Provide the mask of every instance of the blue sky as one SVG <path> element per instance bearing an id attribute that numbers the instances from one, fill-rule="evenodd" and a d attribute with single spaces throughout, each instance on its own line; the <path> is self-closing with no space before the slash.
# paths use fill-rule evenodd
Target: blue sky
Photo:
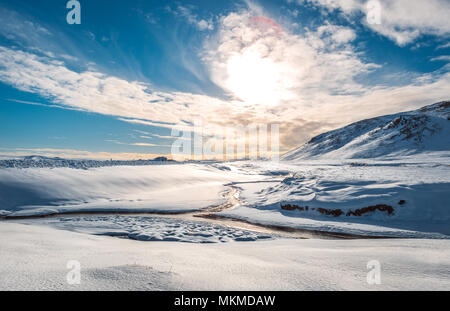
<path id="1" fill-rule="evenodd" d="M 171 128 L 188 129 L 196 119 L 201 118 L 207 132 L 225 126 L 237 126 L 255 123 L 279 123 L 282 150 L 293 148 L 317 134 L 364 118 L 416 108 L 448 98 L 450 53 L 448 17 L 450 6 L 449 1 L 380 1 L 380 25 L 367 22 L 367 0 L 211 1 L 81 0 L 81 25 L 69 25 L 66 21 L 67 10 L 65 0 L 13 1 L 0 0 L 0 151 L 4 155 L 42 154 L 54 156 L 105 158 L 139 158 L 171 153 Z"/>

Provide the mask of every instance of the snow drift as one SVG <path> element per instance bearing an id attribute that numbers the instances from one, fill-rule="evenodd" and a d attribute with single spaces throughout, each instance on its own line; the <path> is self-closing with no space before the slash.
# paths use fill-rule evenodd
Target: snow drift
<path id="1" fill-rule="evenodd" d="M 126 166 L 102 167 L 86 169 L 62 168 L 6 168 L 0 169 L 0 215 L 7 216 L 21 216 L 44 215 L 69 212 L 106 211 L 175 212 L 195 211 L 213 205 L 221 204 L 225 200 L 221 194 L 227 189 L 224 185 L 232 180 L 233 173 L 225 175 L 219 170 L 206 165 L 184 164 L 172 164 L 170 165 Z"/>

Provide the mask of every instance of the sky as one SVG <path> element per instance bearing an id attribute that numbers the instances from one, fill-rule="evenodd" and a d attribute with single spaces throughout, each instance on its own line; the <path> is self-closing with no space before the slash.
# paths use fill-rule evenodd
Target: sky
<path id="1" fill-rule="evenodd" d="M 450 98 L 450 22 L 450 0 L 388 0 L 380 1 L 348 0 L 210 1 L 122 0 L 80 0 L 81 24 L 68 24 L 66 0 L 0 0 L 0 151 L 0 155 L 40 155 L 76 158 L 121 159 L 150 158 L 159 155 L 169 155 L 177 134 L 173 130 L 194 132 L 193 124 L 201 121 L 203 134 L 212 137 L 225 128 L 241 128 L 257 124 L 279 124 L 281 153 L 299 146 L 316 135 L 362 119 L 414 109 Z"/>

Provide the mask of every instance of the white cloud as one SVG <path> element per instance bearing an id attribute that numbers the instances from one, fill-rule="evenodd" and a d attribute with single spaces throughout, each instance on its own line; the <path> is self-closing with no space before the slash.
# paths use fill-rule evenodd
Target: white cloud
<path id="1" fill-rule="evenodd" d="M 171 147 L 171 145 L 161 145 L 148 143 L 138 142 L 139 143 L 134 143 L 128 144 L 132 146 L 151 147 Z"/>
<path id="2" fill-rule="evenodd" d="M 420 36 L 425 34 L 449 37 L 450 33 L 450 24 L 447 17 L 450 16 L 450 1 L 446 0 L 380 0 L 381 8 L 381 24 L 369 24 L 364 16 L 362 20 L 363 23 L 374 31 L 393 40 L 399 45 L 403 46 L 412 42 Z M 349 17 L 358 13 L 368 14 L 367 0 L 299 0 L 299 3 L 309 2 L 322 7 L 330 11 L 339 10 L 344 14 Z"/>
<path id="3" fill-rule="evenodd" d="M 442 44 L 437 47 L 436 49 L 443 49 L 450 48 L 450 42 L 448 42 L 443 44 Z"/>
<path id="4" fill-rule="evenodd" d="M 187 22 L 195 26 L 200 30 L 202 31 L 209 30 L 214 30 L 214 25 L 211 19 L 205 20 L 207 19 L 202 19 L 197 16 L 197 14 L 193 13 L 190 7 L 185 6 L 181 5 L 178 5 L 175 11 L 173 11 L 175 14 L 181 16 L 185 18 Z"/>
<path id="5" fill-rule="evenodd" d="M 429 59 L 432 61 L 443 61 L 450 62 L 450 55 L 443 55 L 441 56 L 436 57 Z"/>
<path id="6" fill-rule="evenodd" d="M 244 103 L 251 103 L 253 108 L 240 116 L 235 116 L 236 121 L 279 123 L 282 145 L 289 148 L 302 143 L 313 135 L 365 118 L 416 108 L 448 98 L 448 89 L 450 85 L 449 75 L 445 70 L 425 75 L 418 74 L 410 85 L 398 86 L 368 86 L 360 83 L 358 77 L 377 69 L 379 65 L 361 61 L 361 54 L 355 51 L 351 43 L 357 36 L 351 28 L 327 24 L 299 35 L 291 33 L 287 30 L 281 30 L 274 20 L 263 18 L 255 21 L 254 17 L 264 13 L 257 7 L 258 12 L 244 11 L 229 14 L 220 20 L 217 35 L 205 44 L 205 51 L 203 58 L 210 71 L 212 80 L 236 97 L 242 99 Z M 348 1 L 345 7 L 352 8 L 352 1 Z"/>
<path id="7" fill-rule="evenodd" d="M 328 42 L 331 44 L 342 44 L 350 42 L 356 39 L 356 35 L 353 29 L 341 26 L 331 25 L 327 24 L 329 25 L 325 25 L 318 27 L 317 33 L 322 36 L 328 37 Z"/>
<path id="8" fill-rule="evenodd" d="M 30 17 L 24 17 L 15 12 L 0 6 L 0 22 L 1 20 L 0 35 L 1 35 L 20 44 L 24 44 L 35 47 L 39 45 L 44 40 L 46 40 L 50 37 L 52 37 L 52 33 L 45 27 L 31 20 L 30 21 Z"/>
<path id="9" fill-rule="evenodd" d="M 319 27 L 317 31 L 310 31 L 302 36 L 293 34 L 283 30 L 274 20 L 264 17 L 255 17 L 247 12 L 240 13 L 233 13 L 221 19 L 217 36 L 205 46 L 207 50 L 204 55 L 204 60 L 210 70 L 211 76 L 214 82 L 242 100 L 253 105 L 264 104 L 271 106 L 278 105 L 283 102 L 298 99 L 299 94 L 304 97 L 318 90 L 323 92 L 342 93 L 353 93 L 361 90 L 361 86 L 355 82 L 355 77 L 360 74 L 367 73 L 379 66 L 375 64 L 362 62 L 357 55 L 347 43 L 355 38 L 353 30 L 341 26 L 327 25 Z"/>
<path id="10" fill-rule="evenodd" d="M 178 123 L 182 119 L 192 119 L 194 115 L 198 115 L 199 111 L 210 112 L 228 105 L 220 100 L 206 96 L 186 93 L 169 93 L 154 91 L 147 85 L 136 81 L 131 82 L 112 76 L 107 76 L 99 72 L 93 71 L 76 72 L 65 67 L 63 63 L 47 57 L 42 57 L 26 52 L 0 47 L 0 80 L 13 85 L 17 88 L 29 92 L 37 93 L 52 100 L 56 103 L 88 111 L 93 111 L 98 113 L 140 119 L 145 119 L 160 122 Z"/>

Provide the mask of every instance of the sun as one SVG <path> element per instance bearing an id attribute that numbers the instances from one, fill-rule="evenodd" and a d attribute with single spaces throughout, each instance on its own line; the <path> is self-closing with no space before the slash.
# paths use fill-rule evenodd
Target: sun
<path id="1" fill-rule="evenodd" d="M 277 66 L 270 58 L 263 58 L 257 52 L 247 51 L 241 54 L 235 55 L 229 59 L 227 65 L 228 79 L 225 86 L 235 94 L 240 99 L 251 104 L 256 104 L 275 105 L 278 99 L 278 77 Z"/>
<path id="2" fill-rule="evenodd" d="M 262 38 L 268 38 L 271 40 L 264 40 L 264 44 L 253 44 L 232 55 L 227 61 L 226 66 L 227 78 L 224 86 L 238 98 L 247 103 L 253 105 L 258 105 L 273 106 L 278 105 L 281 101 L 292 97 L 288 89 L 291 84 L 286 74 L 291 68 L 286 68 L 286 64 L 267 53 L 268 48 L 265 44 L 279 40 L 279 34 L 282 28 L 269 19 L 260 17 L 250 19 L 249 26 L 253 28 L 257 27 L 258 34 Z"/>

